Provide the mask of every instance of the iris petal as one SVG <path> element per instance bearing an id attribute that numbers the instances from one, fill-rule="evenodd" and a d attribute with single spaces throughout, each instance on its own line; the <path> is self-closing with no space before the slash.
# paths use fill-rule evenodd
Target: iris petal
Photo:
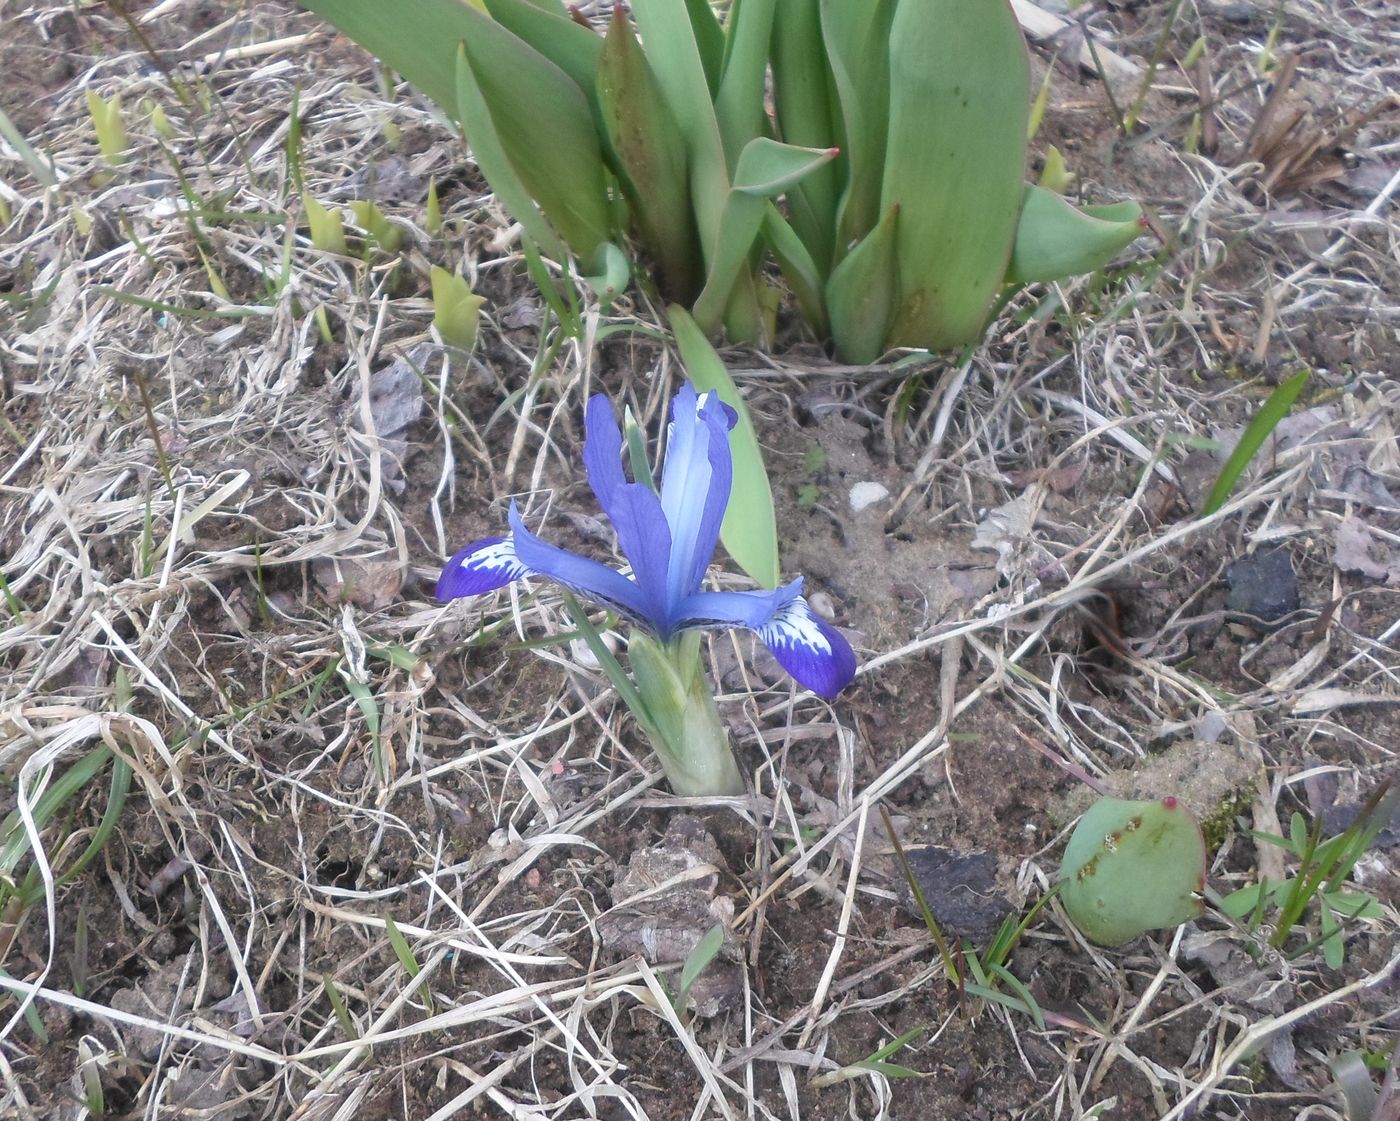
<path id="1" fill-rule="evenodd" d="M 654 617 L 644 594 L 637 584 L 604 565 L 544 542 L 526 528 L 516 506 L 513 502 L 509 515 L 515 554 L 530 574 L 546 577 L 588 599 L 616 611 L 632 622 L 658 632 L 666 623 Z"/>
<path id="2" fill-rule="evenodd" d="M 803 686 L 826 698 L 833 698 L 853 680 L 856 667 L 855 655 L 847 640 L 836 629 L 816 615 L 804 598 L 798 596 L 776 613 L 768 624 L 759 629 L 758 635 L 786 671 Z"/>
<path id="3" fill-rule="evenodd" d="M 800 595 L 803 581 L 799 578 L 788 585 L 774 590 L 731 592 L 699 592 L 685 598 L 678 608 L 676 621 L 679 626 L 688 629 L 719 629 L 735 627 L 757 631 L 772 621 L 775 615 Z"/>
<path id="4" fill-rule="evenodd" d="M 511 538 L 492 537 L 475 542 L 454 554 L 446 564 L 437 583 L 435 593 L 440 602 L 482 594 L 499 588 L 530 574 L 530 570 L 518 560 Z"/>
<path id="5" fill-rule="evenodd" d="M 728 434 L 735 415 L 711 393 L 700 397 L 688 382 L 675 395 L 665 452 L 661 493 L 661 504 L 671 531 L 672 549 L 668 571 L 668 594 L 674 604 L 696 590 L 712 557 L 729 495 L 732 479 Z"/>
<path id="6" fill-rule="evenodd" d="M 591 398 L 586 409 L 584 459 L 590 485 L 617 535 L 619 547 L 629 561 L 656 629 L 665 632 L 668 614 L 668 572 L 671 554 L 671 535 L 660 499 L 649 486 L 627 482 L 621 463 L 622 435 L 611 405 L 604 395 L 598 394 Z"/>
<path id="7" fill-rule="evenodd" d="M 755 631 L 787 672 L 803 686 L 827 698 L 833 697 L 853 681 L 856 665 L 855 653 L 840 632 L 817 616 L 801 593 L 801 579 L 775 591 L 725 592 L 701 592 L 686 598 L 680 609 L 681 625 L 690 628 L 739 627 Z"/>
<path id="8" fill-rule="evenodd" d="M 595 394 L 588 402 L 585 414 L 585 428 L 584 459 L 589 483 L 603 511 L 611 518 L 614 494 L 626 484 L 626 478 L 621 464 L 622 434 L 612 407 L 605 394 Z"/>

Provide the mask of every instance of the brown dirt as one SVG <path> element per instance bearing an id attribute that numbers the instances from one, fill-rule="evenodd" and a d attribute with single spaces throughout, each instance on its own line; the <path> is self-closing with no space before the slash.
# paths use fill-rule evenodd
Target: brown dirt
<path id="1" fill-rule="evenodd" d="M 1115 770 L 1198 732 L 1209 709 L 1248 720 L 1279 817 L 1357 798 L 1394 770 L 1396 589 L 1335 565 L 1335 522 L 1358 511 L 1387 542 L 1400 533 L 1397 508 L 1358 502 L 1337 466 L 1361 466 L 1400 495 L 1393 422 L 1400 366 L 1385 229 L 1362 229 L 1346 268 L 1324 269 L 1273 307 L 1259 295 L 1313 258 L 1284 218 L 1301 210 L 1330 238 L 1339 213 L 1368 205 L 1341 181 L 1259 207 L 1233 187 L 1205 196 L 1215 165 L 1185 156 L 1179 73 L 1148 99 L 1148 135 L 1122 142 L 1095 80 L 1058 72 L 1046 130 L 1094 197 L 1142 197 L 1162 215 L 1171 245 L 1038 317 L 1038 292 L 1020 302 L 983 349 L 935 444 L 950 371 L 940 364 L 852 376 L 800 339 L 751 376 L 759 355 L 730 353 L 767 451 L 785 560 L 874 666 L 831 709 L 774 687 L 750 640 L 710 646 L 743 771 L 759 777 L 758 799 L 702 814 L 725 859 L 718 890 L 733 899 L 748 969 L 747 1006 L 693 1025 L 693 1050 L 657 1009 L 633 960 L 613 961 L 595 927 L 629 854 L 659 838 L 680 808 L 641 781 L 651 766 L 637 729 L 569 647 L 538 642 L 569 627 L 551 593 L 438 612 L 430 595 L 443 550 L 498 530 L 513 495 L 555 543 L 606 558 L 613 543 L 577 470 L 584 391 L 625 399 L 655 432 L 678 366 L 647 332 L 655 309 L 623 302 L 591 356 L 571 344 L 521 398 L 540 340 L 541 301 L 500 234 L 504 222 L 453 139 L 414 101 L 383 102 L 356 53 L 286 5 L 183 5 L 150 31 L 172 65 L 216 49 L 311 31 L 304 50 L 215 68 L 209 82 L 226 114 L 190 124 L 177 156 L 230 214 L 196 235 L 102 191 L 170 171 L 147 136 L 130 169 L 99 168 L 73 80 L 103 58 L 103 80 L 176 104 L 113 11 L 44 3 L 0 17 L 6 112 L 24 135 L 68 161 L 61 208 L 25 207 L 0 245 L 4 387 L 0 557 L 25 611 L 0 634 L 0 811 L 18 806 L 27 761 L 90 713 L 149 722 L 110 739 L 139 769 L 118 829 L 95 863 L 43 905 L 0 915 L 4 971 L 92 1004 L 42 999 L 0 1039 L 14 1116 L 62 1117 L 78 1108 L 80 1039 L 94 1037 L 111 1116 L 422 1118 L 475 1087 L 480 1113 L 687 1119 L 718 1076 L 730 1106 L 809 1118 L 1015 1119 L 1159 1116 L 1208 1077 L 1216 1050 L 1283 1009 L 1250 1002 L 1156 934 L 1109 952 L 1084 946 L 1054 904 L 1039 915 L 1008 964 L 1047 1018 L 1046 1026 L 949 986 L 924 927 L 898 903 L 900 876 L 873 808 L 862 848 L 847 819 L 873 791 L 905 842 L 990 850 L 1018 907 L 1039 900 L 1058 867 L 1057 807 L 1077 783 L 1027 740 L 1088 768 Z M 258 266 L 280 261 L 283 214 L 297 207 L 281 159 L 287 97 L 303 78 L 304 168 L 319 192 L 383 152 L 382 123 L 395 123 L 399 153 L 436 181 L 452 237 L 424 235 L 418 198 L 384 205 L 416 234 L 401 259 L 365 265 L 294 247 L 295 287 L 270 301 Z M 378 485 L 355 450 L 361 377 L 427 333 L 427 264 L 463 265 L 490 315 L 471 363 L 429 369 L 423 417 L 408 428 L 402 494 Z M 1384 990 L 1329 1005 L 1295 1027 L 1293 1067 L 1272 1051 L 1228 1073 L 1198 1117 L 1279 1121 L 1334 1097 L 1323 1054 L 1393 1048 L 1397 1025 Z M 1220 462 L 1194 444 L 1244 422 L 1269 386 L 1301 364 L 1315 370 L 1305 408 L 1343 401 L 1350 429 L 1304 450 L 1272 447 L 1246 483 L 1260 496 L 1210 532 L 1182 534 Z M 1396 871 L 1384 853 L 1364 874 L 1391 911 L 1351 933 L 1340 971 L 1312 951 L 1285 968 L 1293 1008 L 1383 968 L 1395 952 Z M 1300 575 L 1300 614 L 1269 633 L 1226 612 L 1223 567 L 1258 544 L 1282 542 Z M 133 368 L 146 378 L 185 517 L 240 470 L 249 474 L 177 543 L 169 580 L 149 553 L 176 525 Z M 1143 483 L 1143 462 L 1035 389 L 1106 412 L 1151 447 L 1157 426 L 1184 440 L 1163 449 L 1176 481 Z M 110 764 L 44 833 L 55 867 L 65 867 L 104 813 Z M 328 590 L 316 562 L 387 561 L 398 590 L 373 609 Z M 1244 808 L 1227 815 L 1210 879 L 1223 892 L 1253 881 L 1259 859 Z M 1205 23 L 1176 31 L 1173 52 L 1209 34 L 1219 78 L 1248 72 L 1243 28 L 1204 3 Z M 34 298 L 35 277 L 52 262 L 87 262 L 97 282 L 169 305 L 161 314 L 81 288 Z M 1098 5 L 1129 53 L 1150 51 L 1168 4 Z M 891 1058 L 918 1076 L 813 1083 L 915 1027 L 924 1033 Z M 1026 495 L 1037 513 L 999 552 L 973 544 L 991 514 Z M 433 964 L 430 1007 L 384 934 L 386 916 L 404 928 L 417 962 Z M 1316 82 L 1328 74 L 1307 9 L 1283 22 Z M 1077 565 L 1108 537 L 1117 569 L 1074 596 Z M 202 252 L 256 316 L 233 318 L 211 297 Z M 1326 686 L 1384 702 L 1300 709 L 1304 689 Z M 195 1031 L 201 1044 L 102 1016 L 92 1005 Z M 356 1059 L 336 999 L 358 1033 L 403 1030 Z M 65 215 L 80 203 L 109 221 L 82 235 Z M 1354 144 L 1360 163 L 1395 137 L 1378 126 Z M 38 187 L 10 160 L 2 180 L 31 201 Z M 90 362 L 68 344 L 100 313 Z M 855 511 L 856 484 L 878 484 L 886 495 Z M 124 254 L 126 221 L 152 258 Z M 334 341 L 320 340 L 314 308 L 326 307 Z M 1269 485 L 1305 459 L 1307 468 L 1283 491 Z M 1250 102 L 1221 113 L 1238 134 Z"/>

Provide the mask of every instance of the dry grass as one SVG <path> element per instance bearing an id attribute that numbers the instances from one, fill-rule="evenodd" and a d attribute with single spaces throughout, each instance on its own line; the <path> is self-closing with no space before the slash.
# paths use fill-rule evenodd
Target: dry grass
<path id="1" fill-rule="evenodd" d="M 1321 776 L 1354 794 L 1394 771 L 1400 635 L 1396 590 L 1331 566 L 1337 525 L 1365 510 L 1382 545 L 1400 543 L 1396 511 L 1359 504 L 1348 467 L 1399 495 L 1400 263 L 1394 173 L 1348 205 L 1250 197 L 1256 168 L 1222 156 L 1245 147 L 1267 91 L 1250 83 L 1264 44 L 1248 35 L 1212 44 L 1212 81 L 1245 90 L 1214 106 L 1220 161 L 1180 149 L 1196 88 L 1168 67 L 1127 161 L 1171 241 L 1156 264 L 1058 295 L 1070 311 L 1009 319 L 969 364 L 851 370 L 789 354 L 730 356 L 755 411 L 775 440 L 811 397 L 860 422 L 900 475 L 886 523 L 894 533 L 984 534 L 998 577 L 981 599 L 915 630 L 866 633 L 857 699 L 830 706 L 780 687 L 723 698 L 759 793 L 712 807 L 705 820 L 725 840 L 734 933 L 755 964 L 781 950 L 804 966 L 776 984 L 747 969 L 738 1006 L 707 1025 L 682 1021 L 646 962 L 610 960 L 598 930 L 616 863 L 678 809 L 605 681 L 568 645 L 513 645 L 569 629 L 548 590 L 443 610 L 430 600 L 437 565 L 457 544 L 493 529 L 511 495 L 558 534 L 590 532 L 576 478 L 580 403 L 599 388 L 625 395 L 653 428 L 681 371 L 653 336 L 660 318 L 643 300 L 598 314 L 547 363 L 513 233 L 443 125 L 416 97 L 386 98 L 361 60 L 308 17 L 276 4 L 248 4 L 209 26 L 194 5 L 169 0 L 136 16 L 192 100 L 187 106 L 112 10 L 0 3 L 42 51 L 79 50 L 88 62 L 44 93 L 28 139 L 53 159 L 60 186 L 48 192 L 3 148 L 0 277 L 17 298 L 1 315 L 0 568 L 10 592 L 0 629 L 0 767 L 37 867 L 40 902 L 2 914 L 1 1114 L 68 1117 L 95 1069 L 115 1114 L 329 1119 L 375 1116 L 829 1117 L 962 1108 L 943 1048 L 994 1035 L 1011 1073 L 997 1116 L 1079 1118 L 1127 1088 L 1157 1117 L 1334 1116 L 1323 1052 L 1393 1043 L 1396 911 L 1355 931 L 1341 975 L 1310 954 L 1225 983 L 1183 956 L 1184 932 L 1107 953 L 1084 943 L 1053 906 L 1029 933 L 1026 969 L 1051 952 L 1105 1017 L 1059 999 L 1043 1031 L 1001 1008 L 962 1009 L 917 929 L 885 921 L 897 888 L 874 808 L 883 801 L 921 830 L 930 786 L 968 814 L 987 791 L 960 781 L 959 754 L 981 718 L 1027 731 L 1068 765 L 1100 776 L 1214 720 L 1259 760 L 1255 826 L 1274 829 Z M 1192 634 L 1222 612 L 1209 593 L 1229 559 L 1265 544 L 1290 548 L 1316 595 L 1289 627 L 1248 646 L 1230 691 L 1193 665 Z M 1300 73 L 1349 105 L 1394 90 L 1400 55 L 1390 9 L 1297 3 L 1272 49 L 1301 56 Z M 470 365 L 422 354 L 425 412 L 404 452 L 376 429 L 375 372 L 429 338 L 428 263 L 460 268 L 492 300 Z M 398 258 L 340 259 L 308 244 L 288 152 L 293 97 L 302 111 L 300 170 L 317 199 L 354 198 L 353 171 L 386 161 L 396 136 L 415 192 L 380 203 L 407 238 Z M 1312 366 L 1314 430 L 1270 450 L 1225 508 L 1208 519 L 1189 516 L 1213 457 L 1190 446 L 1238 425 L 1281 367 Z M 133 768 L 133 790 L 114 838 L 74 887 L 58 883 L 101 817 L 110 767 L 47 827 L 32 816 L 60 770 L 101 744 Z M 1082 665 L 1065 638 L 1107 593 L 1152 601 L 1150 634 L 1123 638 L 1104 690 L 1071 687 Z M 893 1060 L 936 1072 L 930 1088 L 856 1067 L 850 1024 L 900 1025 L 922 1017 L 929 1033 Z M 122 94 L 134 154 L 118 169 L 100 163 L 83 88 Z M 1005 840 L 1019 902 L 1053 882 L 1060 826 L 1042 822 L 1033 843 Z M 1353 142 L 1365 158 L 1395 168 L 1394 116 L 1378 116 Z M 1250 880 L 1251 844 L 1234 832 L 1212 870 L 1221 888 Z M 423 229 L 422 189 L 436 177 L 451 238 Z M 891 737 L 873 717 L 895 703 L 926 720 Z M 1213 917 L 1200 924 L 1238 950 L 1258 937 Z M 146 97 L 164 107 L 174 132 L 162 141 L 139 106 Z M 1118 51 L 1148 51 L 1161 26 L 1150 19 Z M 1311 1025 L 1291 1060 L 1264 1045 Z M 416 976 L 390 944 L 389 918 L 412 950 Z M 1035 758 L 1007 736 L 1006 768 Z"/>

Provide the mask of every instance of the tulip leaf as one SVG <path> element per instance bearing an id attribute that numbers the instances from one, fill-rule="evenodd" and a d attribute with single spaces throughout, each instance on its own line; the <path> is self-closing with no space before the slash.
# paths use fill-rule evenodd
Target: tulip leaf
<path id="1" fill-rule="evenodd" d="M 1057 193 L 1040 186 L 1030 186 L 1026 188 L 1013 251 L 1006 278 L 1011 283 L 1047 282 L 1101 268 L 1143 232 L 1141 211 L 1136 203 L 1127 203 L 1078 209 Z"/>
<path id="2" fill-rule="evenodd" d="M 701 391 L 713 391 L 738 414 L 738 423 L 730 434 L 733 468 L 731 496 L 721 528 L 721 540 L 733 559 L 748 575 L 765 588 L 776 588 L 780 575 L 776 523 L 771 489 L 751 417 L 724 363 L 690 315 L 675 304 L 668 309 L 669 319 L 687 376 Z"/>
<path id="3" fill-rule="evenodd" d="M 631 267 L 625 254 L 615 243 L 603 242 L 594 252 L 592 261 L 587 263 L 589 271 L 584 279 L 602 309 L 606 310 L 627 287 L 630 281 Z"/>
<path id="4" fill-rule="evenodd" d="M 475 161 L 497 197 L 533 241 L 549 256 L 560 260 L 568 256 L 563 245 L 516 172 L 502 144 L 494 123 L 471 72 L 464 47 L 459 46 L 457 100 L 459 117 L 467 133 Z"/>
<path id="5" fill-rule="evenodd" d="M 634 36 L 622 9 L 618 6 L 606 37 L 598 67 L 597 93 L 603 129 L 642 240 L 659 265 L 663 290 L 670 298 L 689 303 L 700 289 L 703 264 L 691 206 L 685 147 L 653 73 Z"/>
<path id="6" fill-rule="evenodd" d="M 650 63 L 686 148 L 693 212 L 706 266 L 714 256 L 721 233 L 721 222 L 730 187 L 728 166 L 713 106 L 710 67 L 719 63 L 709 58 L 704 34 L 695 31 L 695 26 L 707 27 L 693 0 L 633 0 L 633 12 Z"/>
<path id="7" fill-rule="evenodd" d="M 546 217 L 577 256 L 586 260 L 600 243 L 610 238 L 612 224 L 600 146 L 589 102 L 580 86 L 545 56 L 490 18 L 474 11 L 467 21 L 476 24 L 463 42 L 468 64 L 492 121 L 501 146 L 519 178 Z M 548 122 L 548 138 L 539 136 L 540 122 Z"/>
<path id="8" fill-rule="evenodd" d="M 414 0 L 410 3 L 392 4 L 379 0 L 304 0 L 303 6 L 316 13 L 407 80 L 454 117 L 458 114 L 456 58 L 458 44 L 471 34 L 476 24 L 471 19 L 482 15 L 469 0 Z"/>
<path id="9" fill-rule="evenodd" d="M 711 98 L 719 87 L 725 47 L 725 36 L 715 12 L 708 0 L 685 0 L 685 9 Z"/>
<path id="10" fill-rule="evenodd" d="M 545 56 L 565 73 L 585 92 L 594 89 L 602 46 L 600 37 L 568 16 L 562 8 L 546 8 L 532 0 L 485 0 L 487 10 L 496 22 Z"/>
<path id="11" fill-rule="evenodd" d="M 842 0 L 819 0 L 824 52 L 830 65 L 839 103 L 844 149 L 849 168 L 846 189 L 840 203 L 834 250 L 839 257 L 845 246 L 869 232 L 880 218 L 880 195 L 888 132 L 890 65 L 889 38 L 897 0 L 866 0 L 860 4 Z"/>
<path id="12" fill-rule="evenodd" d="M 762 233 L 799 305 L 803 316 L 818 334 L 824 336 L 829 333 L 822 274 L 805 241 L 781 214 L 770 200 L 765 205 L 762 226 Z"/>
<path id="13" fill-rule="evenodd" d="M 834 116 L 838 110 L 834 82 L 823 44 L 819 0 L 786 0 L 777 10 L 772 39 L 772 69 L 777 123 L 783 142 L 817 148 L 841 147 L 841 134 Z M 840 181 L 847 169 L 839 158 L 831 164 L 808 175 L 788 199 L 792 226 L 824 273 L 833 258 Z"/>
<path id="14" fill-rule="evenodd" d="M 826 286 L 826 301 L 831 320 L 832 335 L 839 355 L 848 362 L 863 365 L 873 363 L 882 354 L 896 303 L 897 283 L 896 250 L 899 208 L 892 205 L 873 230 L 853 248 L 833 271 Z"/>
<path id="15" fill-rule="evenodd" d="M 776 196 L 799 182 L 807 175 L 833 160 L 838 153 L 835 148 L 818 149 L 786 144 L 764 137 L 757 137 L 745 145 L 738 159 L 734 177 L 733 190 L 748 195 L 767 197 Z"/>
<path id="16" fill-rule="evenodd" d="M 776 0 L 733 0 L 730 11 L 723 70 L 719 87 L 714 99 L 714 110 L 727 160 L 732 164 L 750 141 L 767 131 L 764 97 L 768 71 L 768 60 Z"/>
<path id="17" fill-rule="evenodd" d="M 1008 0 L 907 0 L 897 6 L 890 32 L 890 110 L 881 210 L 900 205 L 900 232 L 896 250 L 901 302 L 888 343 L 941 351 L 977 340 L 991 304 L 1003 283 L 1016 232 L 1022 194 L 1029 96 L 1029 62 L 1024 40 Z"/>
<path id="18" fill-rule="evenodd" d="M 743 270 L 763 223 L 766 198 L 779 193 L 800 180 L 802 176 L 830 161 L 836 152 L 801 148 L 760 137 L 750 141 L 739 158 L 734 187 L 729 193 L 721 218 L 719 238 L 710 258 L 705 285 L 693 308 L 695 320 L 707 331 L 715 330 L 723 318 L 731 327 L 731 335 L 738 335 L 732 328 L 735 296 L 743 296 L 742 284 L 753 275 Z M 749 302 L 746 298 L 740 313 L 748 310 Z"/>

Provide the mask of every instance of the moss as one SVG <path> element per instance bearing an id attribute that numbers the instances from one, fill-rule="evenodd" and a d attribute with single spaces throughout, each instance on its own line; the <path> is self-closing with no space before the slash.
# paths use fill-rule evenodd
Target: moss
<path id="1" fill-rule="evenodd" d="M 1200 826 L 1208 851 L 1213 854 L 1237 828 L 1238 819 L 1248 812 L 1252 803 L 1252 792 L 1245 789 L 1237 789 L 1224 797 L 1213 811 L 1201 818 Z"/>

